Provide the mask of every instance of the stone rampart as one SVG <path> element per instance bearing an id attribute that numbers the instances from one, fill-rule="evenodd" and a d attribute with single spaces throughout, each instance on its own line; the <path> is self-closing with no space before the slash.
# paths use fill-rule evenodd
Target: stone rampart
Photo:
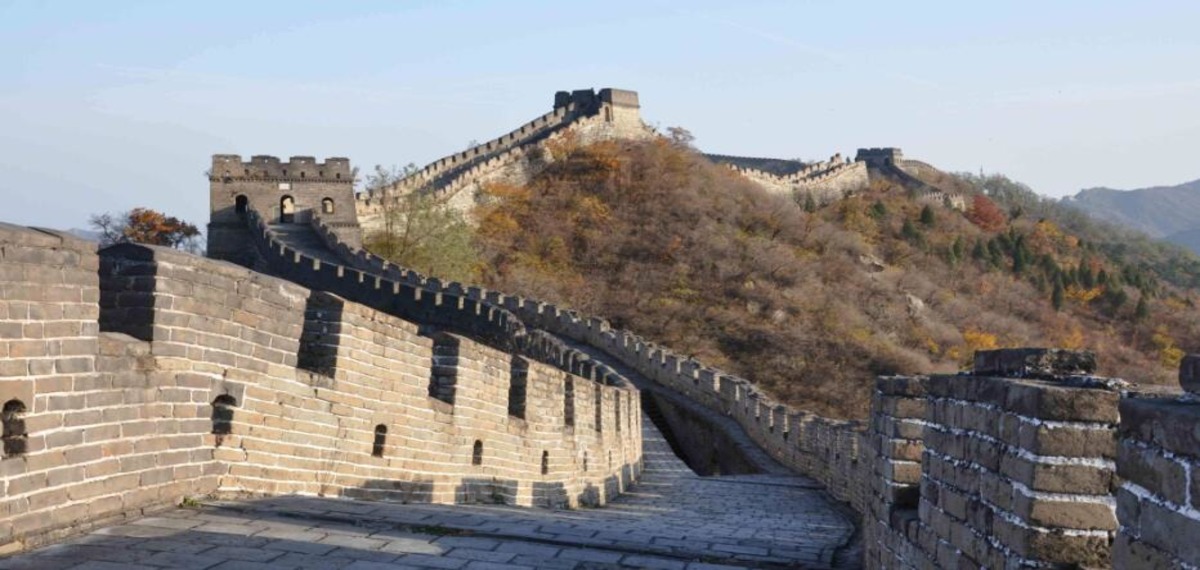
<path id="1" fill-rule="evenodd" d="M 1190 355 L 1181 364 L 1180 381 L 1187 394 L 1181 397 L 1137 397 L 1124 399 L 1120 405 L 1121 422 L 1117 454 L 1117 474 L 1121 482 L 1116 494 L 1117 512 L 1120 525 L 1113 551 L 1114 568 L 1200 568 L 1200 398 L 1200 355 Z"/>
<path id="2" fill-rule="evenodd" d="M 638 394 L 624 386 L 599 382 L 453 334 L 424 335 L 417 325 L 348 301 L 229 264 L 161 248 L 125 244 L 95 252 L 92 244 L 49 232 L 0 225 L 0 395 L 3 399 L 4 453 L 0 463 L 0 549 L 21 550 L 118 519 L 172 506 L 189 496 L 299 493 L 442 502 L 505 502 L 526 505 L 601 504 L 628 485 L 641 469 L 641 444 Z"/>
<path id="3" fill-rule="evenodd" d="M 1123 382 L 1090 376 L 1095 360 L 1076 353 L 1024 349 L 977 354 L 974 375 L 879 379 L 872 404 L 873 419 L 863 460 L 870 465 L 870 508 L 863 514 L 868 568 L 1143 568 L 1194 567 L 1200 560 L 1195 544 L 1200 535 L 1200 516 L 1190 502 L 1191 468 L 1196 462 L 1196 426 L 1200 425 L 1200 408 L 1192 399 L 1137 396 Z"/>
<path id="4" fill-rule="evenodd" d="M 832 420 L 787 407 L 756 390 L 751 382 L 679 355 L 627 331 L 613 329 L 602 319 L 584 316 L 552 305 L 455 282 L 444 283 L 390 263 L 368 252 L 339 243 L 336 232 L 318 225 L 318 231 L 329 248 L 361 270 L 424 291 L 423 295 L 439 294 L 455 296 L 508 312 L 530 329 L 539 329 L 597 348 L 654 381 L 737 421 L 752 439 L 778 461 L 821 482 L 836 496 L 862 510 L 865 480 L 858 476 L 862 426 L 857 422 Z M 577 351 L 566 350 L 564 360 L 588 364 L 590 359 Z M 595 365 L 595 369 L 608 369 L 602 365 Z"/>
<path id="5" fill-rule="evenodd" d="M 828 160 L 806 164 L 794 161 L 715 155 L 704 155 L 716 163 L 724 165 L 772 193 L 806 198 L 810 196 L 819 204 L 826 204 L 848 196 L 867 187 L 869 182 L 865 162 L 848 162 L 839 155 L 835 155 Z"/>
<path id="6" fill-rule="evenodd" d="M 0 225 L 0 388 L 3 405 L 3 457 L 0 461 L 0 550 L 14 551 L 163 505 L 187 493 L 214 492 L 221 470 L 205 440 L 209 422 L 198 401 L 208 395 L 208 386 L 196 384 L 192 377 L 154 369 L 150 344 L 124 335 L 99 332 L 101 293 L 95 244 L 52 232 Z"/>
<path id="7" fill-rule="evenodd" d="M 384 189 L 358 195 L 356 205 L 359 220 L 368 232 L 380 227 L 390 201 L 415 191 L 431 194 L 437 198 L 465 211 L 474 204 L 475 192 L 486 182 L 501 181 L 523 184 L 546 158 L 544 142 L 569 131 L 582 143 L 618 138 L 643 138 L 651 136 L 652 131 L 643 125 L 640 118 L 637 92 L 603 88 L 598 93 L 591 89 L 557 93 L 553 110 L 502 136 L 430 163 L 420 170 Z"/>

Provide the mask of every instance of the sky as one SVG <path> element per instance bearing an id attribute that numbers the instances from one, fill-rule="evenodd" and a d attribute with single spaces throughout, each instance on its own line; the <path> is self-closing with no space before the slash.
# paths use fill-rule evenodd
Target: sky
<path id="1" fill-rule="evenodd" d="M 644 121 L 662 128 L 680 125 L 695 134 L 697 147 L 712 153 L 812 160 L 871 146 L 893 146 L 945 170 L 1003 173 L 1048 196 L 1065 196 L 1091 186 L 1130 188 L 1176 184 L 1200 178 L 1200 36 L 1200 2 L 1013 1 L 993 2 L 613 1 L 598 2 L 342 1 L 232 2 L 38 1 L 0 0 L 0 221 L 55 228 L 85 227 L 89 214 L 150 207 L 201 225 L 207 222 L 208 183 L 204 175 L 212 154 L 344 156 L 361 168 L 429 162 L 506 132 L 551 109 L 555 90 L 613 87 L 639 91 Z"/>

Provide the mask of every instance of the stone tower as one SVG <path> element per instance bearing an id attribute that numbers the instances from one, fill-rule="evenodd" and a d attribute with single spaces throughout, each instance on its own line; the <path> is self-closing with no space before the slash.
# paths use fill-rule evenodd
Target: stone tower
<path id="1" fill-rule="evenodd" d="M 313 157 L 295 156 L 285 163 L 272 156 L 255 156 L 248 162 L 243 162 L 240 155 L 213 155 L 210 173 L 210 216 L 207 247 L 209 257 L 250 265 L 253 258 L 251 235 L 247 225 L 247 212 L 253 211 L 272 224 L 309 224 L 315 217 L 328 226 L 341 229 L 345 233 L 357 236 L 358 230 L 353 190 L 353 175 L 348 158 L 328 158 L 323 162 L 317 162 Z"/>

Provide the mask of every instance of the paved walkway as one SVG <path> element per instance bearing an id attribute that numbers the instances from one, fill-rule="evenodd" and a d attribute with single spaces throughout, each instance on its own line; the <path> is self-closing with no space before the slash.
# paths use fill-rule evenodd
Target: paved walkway
<path id="1" fill-rule="evenodd" d="M 371 570 L 400 569 L 574 569 L 651 568 L 693 570 L 728 568 L 823 568 L 831 566 L 836 550 L 848 540 L 854 528 L 829 504 L 825 494 L 803 478 L 773 475 L 702 478 L 695 475 L 674 455 L 654 424 L 644 417 L 646 467 L 642 481 L 605 508 L 557 511 L 481 505 L 416 505 L 290 496 L 260 500 L 207 503 L 197 508 L 179 508 L 121 525 L 101 529 L 73 540 L 0 561 L 0 569 L 146 570 L 168 568 L 230 570 L 322 569 Z"/>

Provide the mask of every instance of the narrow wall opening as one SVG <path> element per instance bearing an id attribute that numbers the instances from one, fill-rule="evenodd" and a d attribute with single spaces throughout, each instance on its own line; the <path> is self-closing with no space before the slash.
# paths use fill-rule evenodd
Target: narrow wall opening
<path id="1" fill-rule="evenodd" d="M 575 426 L 575 403 L 574 382 L 573 377 L 567 375 L 564 380 L 564 419 L 565 425 L 571 427 Z"/>
<path id="2" fill-rule="evenodd" d="M 603 392 L 599 384 L 593 384 L 594 394 L 594 428 L 597 433 L 603 433 Z"/>
<path id="3" fill-rule="evenodd" d="M 219 447 L 224 441 L 227 436 L 231 434 L 234 415 L 234 411 L 237 405 L 236 399 L 232 396 L 226 394 L 217 396 L 212 403 L 212 433 L 215 437 L 215 445 Z"/>
<path id="4" fill-rule="evenodd" d="M 522 419 L 526 418 L 526 408 L 528 373 L 529 366 L 527 360 L 513 355 L 510 361 L 510 378 L 508 394 L 508 415 Z"/>
<path id="5" fill-rule="evenodd" d="M 26 409 L 25 403 L 18 399 L 12 399 L 4 404 L 0 417 L 3 424 L 3 448 L 4 458 L 13 457 L 22 455 L 26 452 L 28 436 L 24 416 Z"/>
<path id="6" fill-rule="evenodd" d="M 372 455 L 376 457 L 383 457 L 386 445 L 387 429 L 386 425 L 380 424 L 375 427 L 373 444 L 372 449 Z"/>
<path id="7" fill-rule="evenodd" d="M 431 371 L 428 389 L 429 397 L 454 405 L 459 351 L 459 341 L 451 335 L 444 333 L 439 333 L 433 336 Z"/>

